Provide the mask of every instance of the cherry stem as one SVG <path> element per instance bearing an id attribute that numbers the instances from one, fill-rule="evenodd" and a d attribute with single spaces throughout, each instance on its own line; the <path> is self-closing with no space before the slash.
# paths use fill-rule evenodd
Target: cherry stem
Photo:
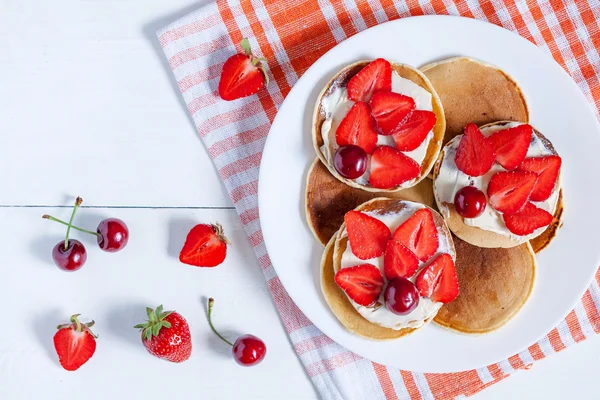
<path id="1" fill-rule="evenodd" d="M 214 299 L 213 298 L 209 298 L 208 305 L 208 321 L 210 326 L 212 330 L 218 337 L 231 346 L 233 346 L 233 344 L 221 335 L 214 327 L 212 321 L 212 311 L 214 303 Z"/>
<path id="2" fill-rule="evenodd" d="M 84 229 L 76 226 L 75 225 L 71 225 L 71 229 L 72 228 L 79 231 L 94 235 L 100 237 L 102 237 L 100 233 L 87 230 Z M 69 223 L 66 222 L 49 215 L 48 216 L 47 214 L 42 216 L 42 218 L 46 219 L 63 224 L 64 225 L 69 226 Z"/>
<path id="3" fill-rule="evenodd" d="M 81 197 L 77 197 L 75 203 L 68 225 L 64 244 L 64 251 L 68 250 L 68 241 L 71 227 L 77 210 L 83 201 Z"/>

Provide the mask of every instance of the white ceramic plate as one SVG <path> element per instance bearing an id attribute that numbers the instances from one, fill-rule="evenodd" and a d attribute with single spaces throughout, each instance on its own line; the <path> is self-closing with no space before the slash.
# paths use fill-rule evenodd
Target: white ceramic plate
<path id="1" fill-rule="evenodd" d="M 279 111 L 270 132 L 261 164 L 259 192 L 260 219 L 268 252 L 275 268 L 288 293 L 309 319 L 330 338 L 358 354 L 376 362 L 408 370 L 428 372 L 451 372 L 481 367 L 514 355 L 543 337 L 565 317 L 586 290 L 600 262 L 600 250 L 597 233 L 600 222 L 600 208 L 595 203 L 600 197 L 600 169 L 597 162 L 597 152 L 600 147 L 600 130 L 590 105 L 571 79 L 551 57 L 518 35 L 493 25 L 466 18 L 439 16 L 428 16 L 397 20 L 368 29 L 339 44 L 318 60 L 294 86 Z M 358 60 L 381 57 L 416 66 L 458 55 L 470 56 L 498 66 L 511 75 L 522 87 L 530 107 L 532 124 L 551 140 L 563 159 L 563 182 L 566 201 L 564 225 L 550 247 L 541 253 L 534 291 L 529 301 L 515 318 L 498 331 L 482 336 L 458 335 L 431 324 L 409 336 L 388 342 L 374 342 L 360 338 L 346 331 L 330 311 L 321 293 L 319 283 L 319 262 L 323 248 L 314 238 L 305 222 L 304 195 L 307 171 L 315 156 L 310 133 L 314 105 L 318 94 L 334 74 L 346 65 Z"/>

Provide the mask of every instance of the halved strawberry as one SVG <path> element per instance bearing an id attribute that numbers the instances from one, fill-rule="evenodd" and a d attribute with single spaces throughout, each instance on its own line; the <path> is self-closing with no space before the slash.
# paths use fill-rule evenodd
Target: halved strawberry
<path id="1" fill-rule="evenodd" d="M 393 147 L 387 146 L 378 146 L 372 154 L 371 161 L 369 182 L 374 188 L 386 189 L 395 187 L 409 180 L 417 178 L 420 174 L 420 167 L 418 163 L 411 158 L 405 155 Z"/>
<path id="2" fill-rule="evenodd" d="M 267 60 L 253 55 L 250 48 L 250 43 L 246 37 L 241 42 L 241 46 L 245 54 L 236 54 L 227 59 L 223 66 L 218 89 L 220 97 L 225 100 L 229 101 L 252 95 L 259 91 L 262 86 L 269 83 L 269 78 L 264 65 Z"/>
<path id="3" fill-rule="evenodd" d="M 392 83 L 392 68 L 390 63 L 386 59 L 378 58 L 373 61 L 362 69 L 350 79 L 347 85 L 348 95 L 351 101 L 360 102 L 369 102 L 374 92 L 381 90 L 391 91 Z"/>
<path id="4" fill-rule="evenodd" d="M 553 215 L 529 202 L 519 212 L 509 215 L 504 215 L 503 218 L 508 229 L 514 234 L 522 236 L 530 234 L 540 228 L 547 226 L 553 221 Z"/>
<path id="5" fill-rule="evenodd" d="M 522 163 L 526 156 L 531 140 L 533 130 L 531 126 L 527 124 L 523 124 L 515 127 L 501 130 L 494 133 L 488 137 L 496 153 L 496 161 L 503 167 L 508 170 L 514 170 Z"/>
<path id="6" fill-rule="evenodd" d="M 376 91 L 373 95 L 370 101 L 371 113 L 375 120 L 380 134 L 385 135 L 390 135 L 392 131 L 402 124 L 416 107 L 415 101 L 411 97 L 389 91 Z"/>
<path id="7" fill-rule="evenodd" d="M 193 227 L 188 234 L 185 242 L 178 259 L 183 263 L 190 265 L 201 267 L 214 267 L 220 264 L 225 260 L 227 252 L 227 247 L 230 243 L 224 233 L 222 225 L 218 223 L 212 224 L 199 224 Z"/>
<path id="8" fill-rule="evenodd" d="M 368 307 L 376 303 L 382 291 L 384 284 L 383 278 L 379 269 L 370 264 L 363 264 L 355 266 L 341 269 L 335 274 L 335 280 L 338 286 L 355 302 L 360 305 Z"/>
<path id="9" fill-rule="evenodd" d="M 468 175 L 474 177 L 483 175 L 489 171 L 494 163 L 496 156 L 492 144 L 481 132 L 475 124 L 471 123 L 465 127 L 463 136 L 457 149 L 455 160 L 458 169 Z"/>
<path id="10" fill-rule="evenodd" d="M 426 137 L 428 133 L 432 130 L 436 122 L 436 116 L 434 112 L 423 110 L 414 110 L 407 120 L 395 129 L 392 134 L 395 142 L 396 148 L 401 151 L 412 151 L 419 147 Z"/>
<path id="11" fill-rule="evenodd" d="M 416 279 L 416 285 L 422 297 L 428 297 L 435 302 L 449 303 L 458 297 L 460 291 L 458 279 L 456 273 L 454 262 L 450 254 L 442 254 L 426 267 L 421 270 Z"/>
<path id="12" fill-rule="evenodd" d="M 416 256 L 399 241 L 393 239 L 388 241 L 384 256 L 384 274 L 387 280 L 390 281 L 399 277 L 408 278 L 412 277 L 418 268 L 419 262 Z"/>
<path id="13" fill-rule="evenodd" d="M 378 136 L 375 126 L 375 121 L 371 115 L 370 107 L 367 103 L 359 102 L 354 104 L 347 114 L 341 122 L 336 131 L 336 142 L 338 146 L 351 145 L 356 145 L 362 148 L 367 154 L 371 154 L 376 147 Z"/>
<path id="14" fill-rule="evenodd" d="M 439 240 L 437 230 L 432 213 L 429 209 L 424 208 L 415 212 L 412 216 L 396 229 L 393 235 L 393 239 L 397 240 L 416 255 L 419 260 L 423 261 L 427 261 L 434 255 L 438 248 L 439 244 Z"/>
<path id="15" fill-rule="evenodd" d="M 528 201 L 535 184 L 537 177 L 536 173 L 521 171 L 510 171 L 508 172 L 499 172 L 492 176 L 487 188 L 487 193 L 489 201 L 494 209 L 505 214 L 512 214 L 520 210 Z"/>
<path id="16" fill-rule="evenodd" d="M 391 236 L 390 229 L 381 221 L 364 213 L 352 210 L 345 214 L 344 219 L 352 252 L 358 259 L 366 260 L 381 256 L 385 251 L 386 245 Z"/>
<path id="17" fill-rule="evenodd" d="M 520 170 L 535 172 L 538 176 L 537 181 L 531 194 L 530 200 L 535 201 L 544 201 L 548 199 L 554 189 L 560 170 L 562 162 L 561 158 L 555 154 L 551 156 L 530 158 L 524 160 L 522 164 L 519 167 Z"/>
<path id="18" fill-rule="evenodd" d="M 53 338 L 54 344 L 61 366 L 68 371 L 75 371 L 88 361 L 94 355 L 96 348 L 96 337 L 92 332 L 90 328 L 94 325 L 94 321 L 87 323 L 82 323 L 77 320 L 80 314 L 76 314 L 70 317 L 70 323 L 57 326 L 59 327 Z"/>

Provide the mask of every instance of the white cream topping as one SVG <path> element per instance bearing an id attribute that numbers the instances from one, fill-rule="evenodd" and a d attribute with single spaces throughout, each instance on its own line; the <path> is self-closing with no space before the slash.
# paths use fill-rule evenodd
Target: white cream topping
<path id="1" fill-rule="evenodd" d="M 462 135 L 458 135 L 443 148 L 444 156 L 439 174 L 434 183 L 434 191 L 441 212 L 448 218 L 449 210 L 446 204 L 454 204 L 454 198 L 457 192 L 465 186 L 473 185 L 487 194 L 487 187 L 492 176 L 498 172 L 507 171 L 496 162 L 489 172 L 482 176 L 476 177 L 470 177 L 458 170 L 454 160 Z M 493 209 L 488 202 L 484 213 L 476 218 L 463 218 L 465 224 L 506 236 L 519 241 L 536 237 L 544 231 L 546 227 L 539 228 L 531 234 L 526 236 L 518 236 L 509 231 L 505 224 L 501 213 Z M 540 157 L 553 155 L 552 151 L 546 147 L 541 139 L 534 132 L 526 157 Z M 560 176 L 550 197 L 545 201 L 532 203 L 554 215 L 558 199 L 560 187 Z M 485 128 L 481 130 L 486 137 L 499 130 L 511 128 L 523 124 L 518 122 L 511 122 L 501 126 L 497 125 Z"/>
<path id="2" fill-rule="evenodd" d="M 339 125 L 354 104 L 348 97 L 346 87 L 338 87 L 322 99 L 322 109 L 325 114 L 325 120 L 322 124 L 321 129 L 321 133 L 324 143 L 321 147 L 321 151 L 330 165 L 333 165 L 333 158 L 338 147 L 335 136 L 336 131 Z M 422 110 L 433 111 L 432 94 L 409 79 L 401 77 L 397 72 L 393 71 L 392 76 L 392 92 L 406 95 L 412 97 L 415 102 L 417 110 Z M 417 149 L 409 152 L 403 153 L 421 165 L 426 155 L 429 143 L 433 137 L 433 131 L 430 131 L 425 139 Z M 395 148 L 395 144 L 392 136 L 378 135 L 378 145 L 387 145 Z M 367 169 L 365 173 L 354 181 L 362 185 L 368 185 L 370 166 L 370 156 L 369 154 Z M 410 180 L 401 185 L 403 187 L 411 186 L 414 180 Z"/>
<path id="3" fill-rule="evenodd" d="M 420 297 L 417 307 L 407 315 L 396 315 L 385 306 L 384 294 L 385 286 L 379 298 L 380 307 L 368 307 L 362 306 L 349 299 L 354 308 L 367 320 L 377 325 L 396 330 L 407 328 L 417 328 L 423 326 L 427 320 L 433 319 L 443 304 L 439 302 L 434 302 L 428 298 Z M 418 210 L 425 207 L 421 204 L 406 201 L 407 206 L 401 212 L 381 215 L 371 212 L 364 213 L 381 221 L 389 227 L 392 233 Z M 341 269 L 367 263 L 377 267 L 384 276 L 384 255 L 368 260 L 361 260 L 352 253 L 349 240 L 341 259 Z M 439 246 L 435 255 L 426 263 L 420 262 L 418 271 L 408 280 L 415 282 L 418 272 L 441 254 L 448 253 L 454 256 L 450 251 L 451 247 L 442 231 L 438 227 Z M 346 237 L 348 233 L 344 230 L 340 237 Z"/>

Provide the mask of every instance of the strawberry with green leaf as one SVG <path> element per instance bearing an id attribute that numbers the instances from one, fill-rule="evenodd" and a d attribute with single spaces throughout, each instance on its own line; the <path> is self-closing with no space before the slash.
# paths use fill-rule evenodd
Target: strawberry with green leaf
<path id="1" fill-rule="evenodd" d="M 267 73 L 265 65 L 267 61 L 265 58 L 257 57 L 252 54 L 249 40 L 245 37 L 241 42 L 241 46 L 244 52 L 233 55 L 224 63 L 218 88 L 220 97 L 225 100 L 229 101 L 234 100 L 252 95 L 258 92 L 264 85 L 269 83 L 269 77 Z"/>

